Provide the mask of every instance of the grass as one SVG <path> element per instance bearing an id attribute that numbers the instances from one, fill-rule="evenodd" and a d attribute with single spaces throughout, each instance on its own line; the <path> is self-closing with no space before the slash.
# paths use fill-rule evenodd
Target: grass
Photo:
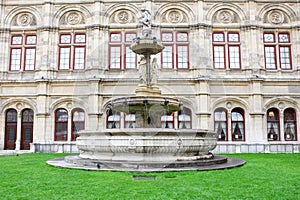
<path id="1" fill-rule="evenodd" d="M 155 180 L 142 180 L 134 181 L 132 178 L 141 174 L 118 172 L 96 172 L 55 168 L 46 164 L 46 160 L 66 156 L 66 154 L 51 154 L 37 153 L 35 154 L 24 154 L 17 156 L 4 156 L 0 157 L 0 199 L 75 199 L 115 199 L 178 199 L 182 200 L 187 199 L 277 199 L 300 199 L 300 154 L 244 154 L 226 155 L 230 157 L 240 158 L 246 160 L 247 164 L 243 167 L 227 170 L 199 172 L 192 171 L 184 172 L 176 172 L 146 174 L 148 176 L 155 177 Z"/>

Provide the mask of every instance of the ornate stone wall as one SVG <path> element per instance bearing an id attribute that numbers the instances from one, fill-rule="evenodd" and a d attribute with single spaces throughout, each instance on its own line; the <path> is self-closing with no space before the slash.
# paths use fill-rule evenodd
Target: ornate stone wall
<path id="1" fill-rule="evenodd" d="M 103 129 L 106 125 L 106 104 L 114 97 L 132 95 L 139 82 L 138 69 L 109 70 L 109 37 L 111 32 L 136 32 L 138 21 L 142 16 L 141 8 L 146 8 L 152 12 L 153 34 L 160 38 L 162 32 L 189 32 L 189 70 L 162 69 L 159 63 L 158 82 L 163 95 L 179 97 L 185 105 L 192 110 L 192 124 L 193 128 L 214 129 L 214 111 L 218 108 L 225 108 L 228 113 L 228 123 L 234 107 L 244 109 L 245 131 L 245 141 L 239 141 L 220 141 L 215 152 L 299 152 L 300 127 L 300 80 L 299 76 L 300 66 L 300 28 L 299 23 L 300 1 L 292 0 L 288 2 L 282 1 L 188 1 L 123 1 L 117 2 L 84 0 L 60 1 L 56 0 L 46 1 L 25 1 L 1 0 L 0 31 L 0 149 L 5 149 L 6 113 L 8 109 L 15 109 L 19 113 L 26 108 L 34 110 L 34 127 L 31 151 L 76 151 L 75 142 L 70 141 L 62 142 L 54 141 L 55 117 L 54 112 L 59 108 L 65 108 L 70 114 L 74 108 L 82 108 L 85 113 L 85 129 Z M 225 32 L 238 32 L 240 36 L 240 50 L 241 68 L 237 70 L 226 69 L 222 70 L 214 68 L 213 61 L 212 36 L 213 32 Z M 264 51 L 263 36 L 264 31 L 289 33 L 291 44 L 291 56 L 292 68 L 288 70 L 279 69 L 266 71 Z M 59 70 L 59 35 L 63 33 L 78 33 L 86 33 L 86 61 L 84 70 Z M 11 36 L 15 35 L 36 34 L 37 38 L 35 69 L 31 71 L 20 70 L 16 71 L 10 70 L 11 46 Z M 296 111 L 297 125 L 297 141 L 284 141 L 284 130 L 281 128 L 281 139 L 277 141 L 267 141 L 267 111 L 271 107 L 279 110 L 281 124 L 283 124 L 284 109 L 292 108 Z M 17 138 L 17 144 L 21 139 L 21 128 L 19 124 Z M 161 57 L 157 55 L 157 60 L 161 64 Z"/>

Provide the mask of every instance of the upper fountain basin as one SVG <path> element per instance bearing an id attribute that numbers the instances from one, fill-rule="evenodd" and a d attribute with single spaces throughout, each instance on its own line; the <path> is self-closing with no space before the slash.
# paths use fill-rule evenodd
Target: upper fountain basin
<path id="1" fill-rule="evenodd" d="M 154 55 L 161 52 L 163 49 L 164 48 L 162 43 L 157 39 L 154 37 L 152 38 L 138 38 L 134 39 L 134 40 L 130 48 L 134 53 L 142 55 L 148 54 L 149 55 Z"/>

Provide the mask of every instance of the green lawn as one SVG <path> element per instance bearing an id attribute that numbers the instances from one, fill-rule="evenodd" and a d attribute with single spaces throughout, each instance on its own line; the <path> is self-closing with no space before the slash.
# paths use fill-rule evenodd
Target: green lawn
<path id="1" fill-rule="evenodd" d="M 243 167 L 227 170 L 199 172 L 192 171 L 186 172 L 146 174 L 148 176 L 155 176 L 157 180 L 133 180 L 133 177 L 142 174 L 137 174 L 121 172 L 100 172 L 77 170 L 55 168 L 46 164 L 47 160 L 67 155 L 65 154 L 41 154 L 25 154 L 17 156 L 4 156 L 0 157 L 0 199 L 84 199 L 115 199 L 198 199 L 289 199 L 300 199 L 300 154 L 243 154 L 227 155 L 227 156 L 244 159 L 248 162 Z"/>

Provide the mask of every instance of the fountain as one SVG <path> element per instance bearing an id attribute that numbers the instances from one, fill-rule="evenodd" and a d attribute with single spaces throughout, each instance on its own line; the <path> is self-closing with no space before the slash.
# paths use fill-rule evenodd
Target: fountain
<path id="1" fill-rule="evenodd" d="M 183 109 L 183 104 L 176 98 L 163 96 L 157 84 L 156 60 L 154 58 L 151 65 L 151 56 L 161 52 L 163 49 L 163 45 L 157 38 L 152 36 L 151 23 L 151 15 L 148 10 L 144 10 L 144 18 L 140 20 L 142 27 L 142 36 L 135 38 L 130 48 L 132 51 L 142 56 L 139 62 L 140 83 L 137 88 L 134 96 L 114 98 L 105 106 L 109 112 L 121 112 L 135 115 L 135 123 L 133 128 L 121 128 L 98 130 L 85 130 L 80 132 L 76 144 L 81 153 L 77 156 L 68 156 L 63 159 L 48 160 L 48 164 L 60 167 L 76 168 L 92 170 L 128 171 L 141 172 L 179 171 L 188 170 L 204 170 L 229 168 L 243 165 L 246 162 L 236 159 L 232 159 L 222 156 L 215 156 L 210 152 L 216 147 L 217 141 L 217 137 L 215 132 L 206 130 L 196 129 L 176 129 L 172 127 L 166 127 L 162 128 L 161 121 L 161 115 L 168 113 L 173 113 Z"/>

